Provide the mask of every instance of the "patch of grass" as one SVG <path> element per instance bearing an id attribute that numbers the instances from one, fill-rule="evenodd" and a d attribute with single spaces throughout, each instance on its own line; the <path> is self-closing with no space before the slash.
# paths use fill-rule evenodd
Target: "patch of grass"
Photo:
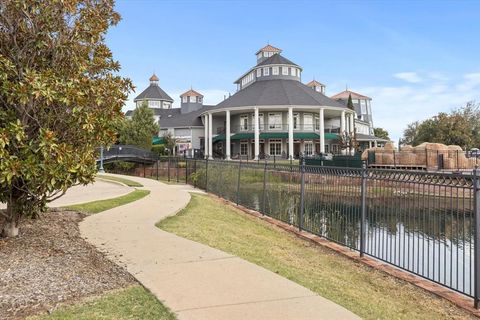
<path id="1" fill-rule="evenodd" d="M 134 319 L 149 320 L 172 320 L 176 319 L 175 315 L 158 301 L 155 297 L 142 287 L 138 285 L 107 294 L 96 299 L 75 305 L 62 307 L 55 311 L 51 314 L 29 318 L 31 320 L 85 320 L 90 319 L 119 320 L 126 319 L 130 320 Z"/>
<path id="2" fill-rule="evenodd" d="M 365 319 L 465 319 L 472 316 L 445 300 L 428 293 L 406 282 L 399 280 L 340 255 L 332 251 L 299 238 L 264 221 L 244 213 L 232 206 L 226 205 L 210 196 L 192 194 L 192 199 L 189 205 L 177 215 L 161 221 L 156 225 L 162 229 L 235 255 L 261 266 L 310 289 L 322 296 L 350 310 Z"/>
<path id="3" fill-rule="evenodd" d="M 97 177 L 101 179 L 119 182 L 131 187 L 143 187 L 143 185 L 135 181 L 115 176 L 105 175 L 97 175 Z"/>
<path id="4" fill-rule="evenodd" d="M 115 198 L 90 202 L 82 204 L 67 206 L 66 209 L 74 211 L 78 211 L 92 214 L 97 213 L 119 206 L 138 200 L 148 195 L 151 192 L 148 190 L 134 190 L 128 194 Z"/>

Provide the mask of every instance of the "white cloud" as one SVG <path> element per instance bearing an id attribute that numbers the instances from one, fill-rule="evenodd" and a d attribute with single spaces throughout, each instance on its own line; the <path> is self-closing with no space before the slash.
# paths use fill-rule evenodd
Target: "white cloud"
<path id="1" fill-rule="evenodd" d="M 403 135 L 403 131 L 409 123 L 419 120 L 423 120 L 436 114 L 443 111 L 447 112 L 455 108 L 461 107 L 471 100 L 480 100 L 480 73 L 470 73 L 462 76 L 456 81 L 446 79 L 448 78 L 429 74 L 421 84 L 413 84 L 398 86 L 382 86 L 359 88 L 358 92 L 372 97 L 372 107 L 374 126 L 378 127 L 382 127 L 388 130 L 392 139 L 396 142 Z"/>
<path id="2" fill-rule="evenodd" d="M 394 77 L 410 83 L 418 83 L 422 81 L 423 79 L 415 72 L 402 72 L 394 74 Z"/>

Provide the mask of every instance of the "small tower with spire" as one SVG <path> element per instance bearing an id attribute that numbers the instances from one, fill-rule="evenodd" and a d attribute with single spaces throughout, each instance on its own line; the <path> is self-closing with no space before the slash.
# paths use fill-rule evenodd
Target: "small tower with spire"
<path id="1" fill-rule="evenodd" d="M 280 49 L 275 47 L 270 45 L 271 44 L 267 44 L 266 46 L 257 51 L 256 55 L 257 57 L 257 64 L 276 54 L 279 54 L 283 51 Z"/>
<path id="2" fill-rule="evenodd" d="M 191 89 L 187 91 L 180 95 L 181 103 L 181 113 L 187 113 L 198 110 L 203 107 L 203 95 L 196 91 L 191 88 Z"/>
<path id="3" fill-rule="evenodd" d="M 158 87 L 158 83 L 159 79 L 154 72 L 153 75 L 149 78 L 150 84 L 151 85 L 157 85 Z"/>
<path id="4" fill-rule="evenodd" d="M 325 94 L 325 85 L 319 82 L 314 79 L 305 85 L 311 88 L 317 92 L 324 94 Z"/>
<path id="5" fill-rule="evenodd" d="M 173 99 L 163 90 L 159 87 L 159 79 L 155 73 L 149 78 L 150 85 L 134 99 L 134 101 L 137 107 L 145 103 L 147 104 L 149 108 L 156 109 L 170 109 L 173 103 Z"/>

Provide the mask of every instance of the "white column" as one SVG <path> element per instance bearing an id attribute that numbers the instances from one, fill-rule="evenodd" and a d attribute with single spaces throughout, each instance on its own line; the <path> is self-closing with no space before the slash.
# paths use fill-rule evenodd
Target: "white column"
<path id="1" fill-rule="evenodd" d="M 325 153 L 325 137 L 324 118 L 324 109 L 322 108 L 320 108 L 319 117 L 319 126 L 320 134 L 319 132 L 320 140 L 320 151 L 321 153 Z"/>
<path id="2" fill-rule="evenodd" d="M 293 159 L 293 115 L 293 107 L 289 107 L 288 110 L 288 137 L 289 159 Z"/>
<path id="3" fill-rule="evenodd" d="M 346 126 L 345 124 L 346 120 L 345 115 L 345 111 L 343 111 L 341 112 L 340 127 L 340 133 L 343 134 L 346 130 Z"/>
<path id="4" fill-rule="evenodd" d="M 208 140 L 209 144 L 208 149 L 208 159 L 212 160 L 213 158 L 213 141 L 212 134 L 213 136 L 212 127 L 212 113 L 209 113 L 208 116 L 208 135 L 209 139 Z"/>
<path id="5" fill-rule="evenodd" d="M 343 111 L 341 112 L 340 127 L 340 134 L 343 136 L 345 134 L 346 130 L 346 122 L 345 111 Z M 342 154 L 346 154 L 346 149 L 342 149 Z"/>
<path id="6" fill-rule="evenodd" d="M 209 146 L 208 137 L 208 117 L 206 114 L 204 117 L 204 156 L 207 160 L 208 156 L 208 144 Z"/>
<path id="7" fill-rule="evenodd" d="M 354 127 L 354 113 L 350 113 L 350 126 L 349 130 L 351 137 L 353 137 L 355 128 Z M 356 150 L 352 147 L 350 150 L 350 154 L 353 155 L 354 155 L 355 151 Z"/>
<path id="8" fill-rule="evenodd" d="M 254 160 L 258 160 L 259 156 L 259 134 L 260 136 L 259 129 L 259 114 L 258 107 L 255 107 L 254 112 L 254 144 L 255 142 L 254 150 L 255 148 Z"/>
<path id="9" fill-rule="evenodd" d="M 378 146 L 377 140 L 374 140 L 374 147 L 377 148 Z"/>
<path id="10" fill-rule="evenodd" d="M 226 160 L 230 160 L 231 156 L 231 152 L 230 137 L 230 111 L 228 110 L 226 110 L 226 133 L 225 131 L 226 139 Z"/>
<path id="11" fill-rule="evenodd" d="M 369 144 L 369 148 L 372 148 L 372 141 L 369 141 L 368 144 Z"/>
<path id="12" fill-rule="evenodd" d="M 350 116 L 350 133 L 353 134 L 354 132 L 354 113 L 351 113 Z"/>

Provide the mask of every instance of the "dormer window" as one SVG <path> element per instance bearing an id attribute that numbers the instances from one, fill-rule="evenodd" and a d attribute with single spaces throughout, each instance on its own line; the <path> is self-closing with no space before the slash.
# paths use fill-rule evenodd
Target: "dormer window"
<path id="1" fill-rule="evenodd" d="M 256 72 L 257 79 L 259 77 L 261 77 L 261 69 L 257 69 Z"/>
<path id="2" fill-rule="evenodd" d="M 192 103 L 196 103 L 197 101 L 197 97 L 193 96 L 190 97 L 190 102 Z"/>
<path id="3" fill-rule="evenodd" d="M 290 71 L 292 76 L 296 76 L 296 69 L 294 68 L 290 68 L 291 70 Z"/>
<path id="4" fill-rule="evenodd" d="M 185 103 L 189 102 L 188 101 L 188 97 L 187 96 L 183 96 L 182 98 L 182 102 Z"/>
<path id="5" fill-rule="evenodd" d="M 279 73 L 279 68 L 280 67 L 276 66 L 272 68 L 272 74 L 274 75 L 278 75 Z"/>
<path id="6" fill-rule="evenodd" d="M 263 72 L 264 76 L 269 76 L 270 72 L 268 71 L 270 71 L 269 67 L 265 67 L 264 69 L 263 67 Z"/>
<path id="7" fill-rule="evenodd" d="M 288 67 L 282 67 L 282 75 L 288 75 Z"/>

